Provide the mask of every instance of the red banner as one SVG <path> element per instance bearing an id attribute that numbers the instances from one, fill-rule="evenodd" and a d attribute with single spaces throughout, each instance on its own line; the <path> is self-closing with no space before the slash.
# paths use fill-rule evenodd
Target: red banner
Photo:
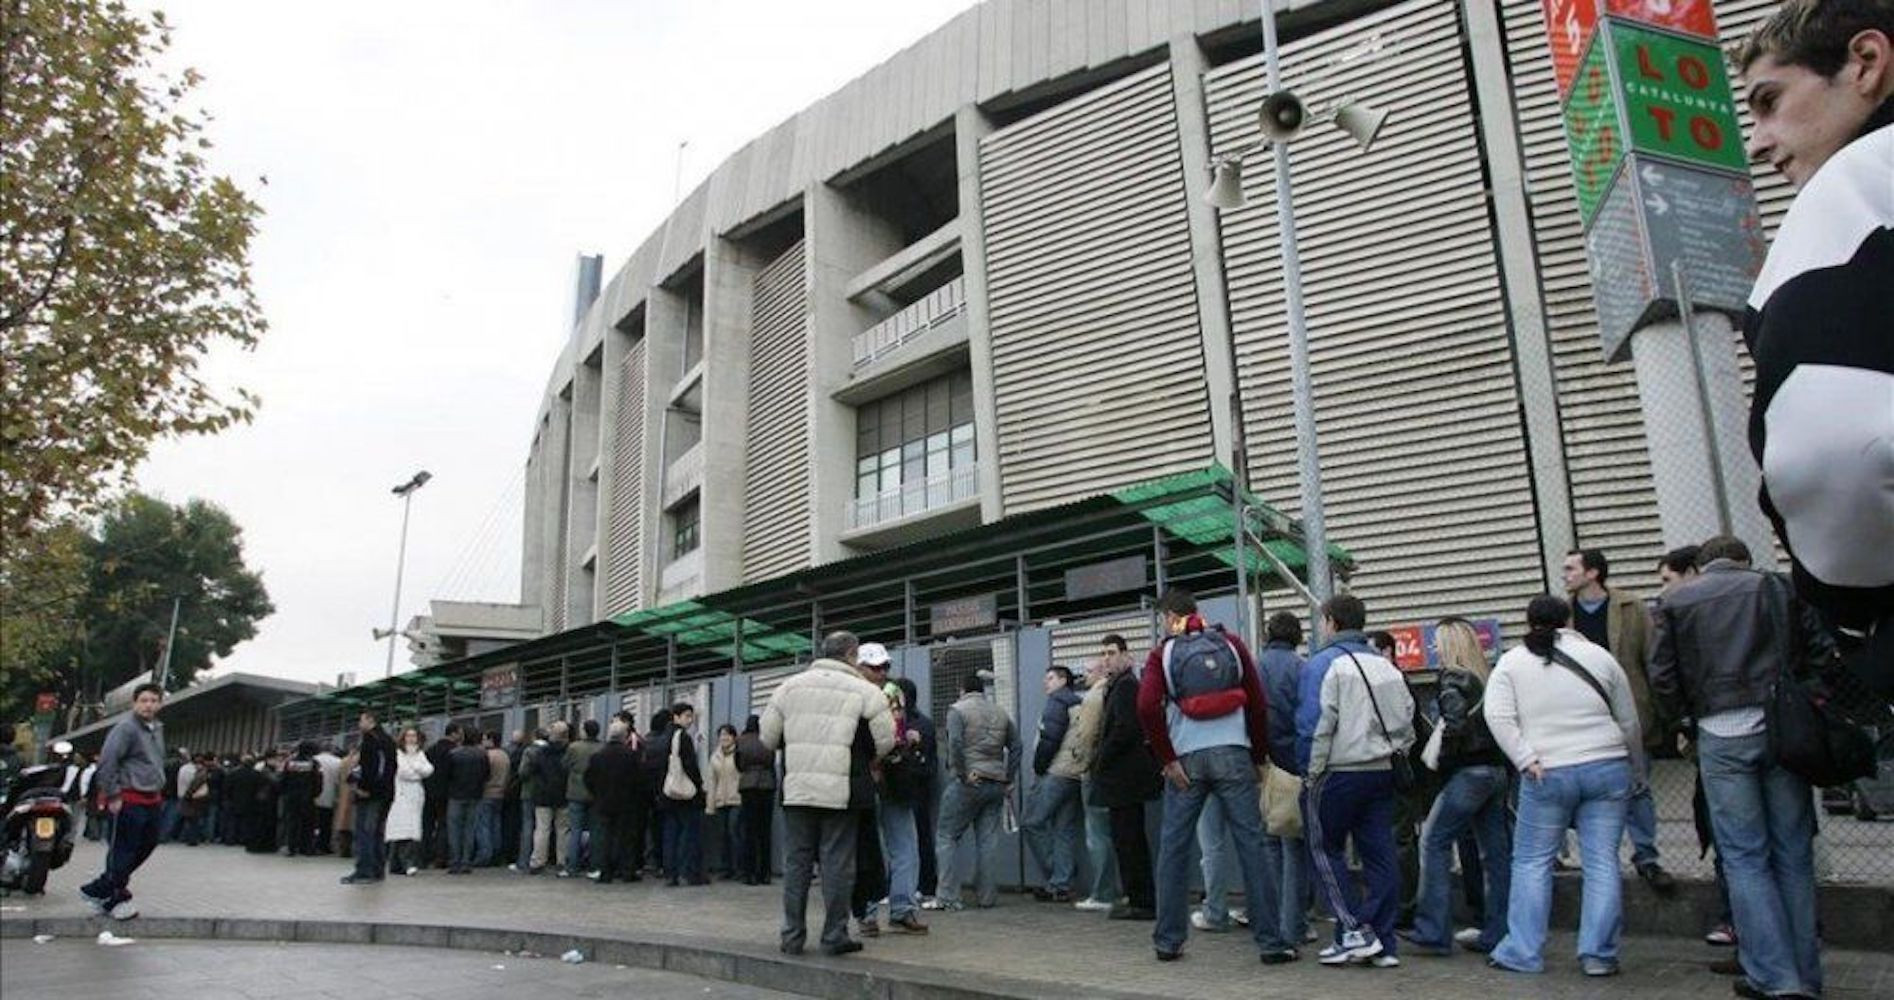
<path id="1" fill-rule="evenodd" d="M 1661 28 L 1694 36 L 1714 42 L 1718 38 L 1712 0 L 1606 0 L 1608 14 L 1649 26 Z"/>
<path id="2" fill-rule="evenodd" d="M 1542 0 L 1556 80 L 1561 99 L 1567 95 L 1599 18 L 1597 5 L 1601 0 Z"/>

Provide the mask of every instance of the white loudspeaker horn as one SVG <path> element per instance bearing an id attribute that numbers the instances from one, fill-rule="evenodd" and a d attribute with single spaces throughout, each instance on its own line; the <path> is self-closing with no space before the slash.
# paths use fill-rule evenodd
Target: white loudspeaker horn
<path id="1" fill-rule="evenodd" d="M 1286 142 L 1294 138 L 1303 128 L 1307 115 L 1303 102 L 1290 91 L 1281 91 L 1265 96 L 1259 109 L 1259 129 L 1266 140 L 1273 142 Z"/>
<path id="2" fill-rule="evenodd" d="M 1333 119 L 1336 126 L 1349 135 L 1363 151 L 1370 150 L 1389 113 L 1365 104 L 1345 101 L 1336 111 Z"/>
<path id="3" fill-rule="evenodd" d="M 1212 183 L 1204 196 L 1207 203 L 1220 210 L 1241 208 L 1247 201 L 1241 187 L 1242 161 L 1237 158 L 1228 158 L 1212 165 Z"/>

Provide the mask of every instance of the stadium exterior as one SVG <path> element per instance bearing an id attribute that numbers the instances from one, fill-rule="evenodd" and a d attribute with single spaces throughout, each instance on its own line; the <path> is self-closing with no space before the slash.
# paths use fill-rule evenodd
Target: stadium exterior
<path id="1" fill-rule="evenodd" d="M 538 638 L 283 707 L 285 735 L 345 733 L 358 706 L 510 729 L 694 697 L 706 726 L 743 720 L 827 628 L 847 627 L 889 643 L 929 708 L 972 670 L 992 669 L 1003 705 L 1030 719 L 1042 698 L 1030 672 L 1088 654 L 1108 630 L 1147 642 L 1150 600 L 1168 583 L 1187 583 L 1236 613 L 1228 472 L 1241 439 L 1270 562 L 1247 555 L 1266 607 L 1301 607 L 1283 577 L 1303 570 L 1278 246 L 1268 170 L 1250 170 L 1247 207 L 1218 213 L 1203 200 L 1211 159 L 1252 144 L 1263 78 L 1256 5 L 1233 2 L 987 0 L 755 140 L 717 167 L 606 282 L 582 268 L 578 316 L 548 380 L 527 459 L 522 606 L 538 609 Z M 1652 457 L 1679 454 L 1679 427 L 1697 420 L 1694 396 L 1655 422 L 1633 366 L 1604 360 L 1540 0 L 1300 0 L 1279 4 L 1286 82 L 1318 109 L 1346 97 L 1392 113 L 1371 152 L 1318 125 L 1292 144 L 1328 538 L 1378 628 L 1425 622 L 1450 612 L 1516 629 L 1528 597 L 1558 585 L 1557 565 L 1576 544 L 1607 549 L 1619 584 L 1654 589 L 1653 564 L 1667 546 L 1700 539 L 1701 513 L 1660 504 Z M 1716 3 L 1725 37 L 1739 37 L 1774 5 L 1760 0 Z M 1788 197 L 1777 178 L 1756 177 L 1764 220 L 1772 232 Z M 1735 335 L 1704 345 L 1735 383 L 1747 369 Z"/>

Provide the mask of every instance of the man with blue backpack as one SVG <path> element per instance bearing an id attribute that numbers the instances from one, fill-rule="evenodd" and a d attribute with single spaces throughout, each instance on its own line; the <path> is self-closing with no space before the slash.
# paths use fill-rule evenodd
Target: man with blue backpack
<path id="1" fill-rule="evenodd" d="M 1258 671 L 1245 644 L 1219 626 L 1207 626 L 1191 593 L 1173 588 L 1158 603 L 1169 635 L 1148 655 L 1138 689 L 1138 714 L 1151 749 L 1161 765 L 1166 782 L 1157 875 L 1157 919 L 1153 937 L 1157 959 L 1170 962 L 1182 957 L 1188 930 L 1189 859 L 1200 815 L 1211 797 L 1221 806 L 1241 871 L 1252 931 L 1264 964 L 1281 964 L 1298 958 L 1295 943 L 1282 939 L 1279 920 L 1280 884 L 1264 863 L 1259 788 L 1268 759 L 1267 704 Z"/>

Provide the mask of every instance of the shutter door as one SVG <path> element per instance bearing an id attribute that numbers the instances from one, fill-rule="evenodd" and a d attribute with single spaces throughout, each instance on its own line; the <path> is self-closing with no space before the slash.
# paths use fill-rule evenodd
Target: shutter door
<path id="1" fill-rule="evenodd" d="M 1041 508 L 1138 481 L 1203 467 L 1211 460 L 1211 441 L 1184 199 L 1185 191 L 1169 67 L 1156 66 L 992 134 L 981 142 L 980 153 L 1001 484 L 1006 514 Z"/>
<path id="2" fill-rule="evenodd" d="M 758 274 L 754 283 L 745 494 L 743 573 L 745 582 L 773 577 L 808 567 L 811 553 L 807 321 L 803 243 L 799 242 Z"/>
<path id="3" fill-rule="evenodd" d="M 606 618 L 637 609 L 643 602 L 641 522 L 645 500 L 643 473 L 646 375 L 645 366 L 646 344 L 641 338 L 625 353 L 615 423 L 615 443 L 611 463 L 606 580 L 607 591 Z"/>
<path id="4" fill-rule="evenodd" d="M 1318 109 L 1345 94 L 1391 112 L 1386 129 L 1368 154 L 1338 130 L 1315 121 L 1293 147 L 1292 161 L 1327 525 L 1330 539 L 1350 549 L 1361 567 L 1350 583 L 1377 622 L 1414 621 L 1451 613 L 1519 620 L 1528 599 L 1543 588 L 1536 521 L 1508 327 L 1485 198 L 1482 164 L 1455 3 L 1411 2 L 1290 43 L 1284 50 L 1284 78 Z M 1271 158 L 1249 160 L 1246 208 L 1221 213 L 1224 259 L 1240 365 L 1252 486 L 1273 503 L 1297 514 L 1299 491 Z M 1219 154 L 1256 141 L 1254 110 L 1265 89 L 1259 56 L 1223 67 L 1205 77 L 1213 144 Z M 1396 44 L 1376 58 L 1334 61 L 1376 34 Z"/>

